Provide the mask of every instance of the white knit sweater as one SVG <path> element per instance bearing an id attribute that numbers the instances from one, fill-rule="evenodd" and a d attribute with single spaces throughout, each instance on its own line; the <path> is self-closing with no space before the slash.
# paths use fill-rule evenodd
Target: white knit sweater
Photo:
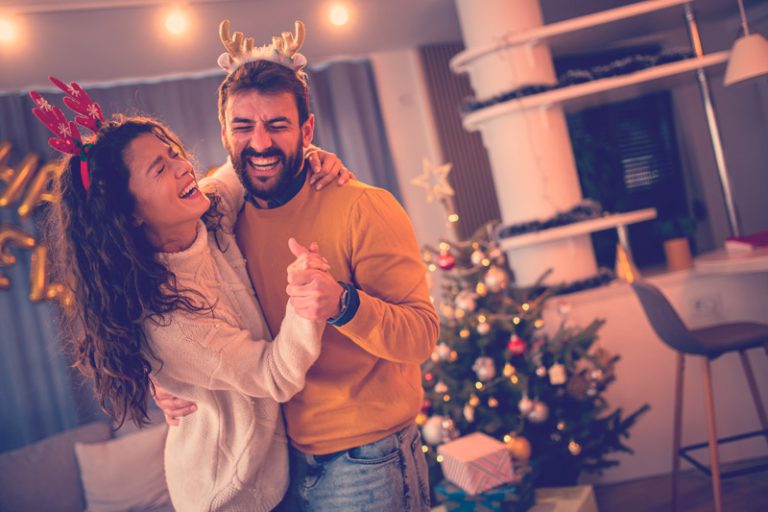
<path id="1" fill-rule="evenodd" d="M 176 511 L 268 511 L 278 504 L 287 489 L 288 479 L 287 443 L 279 402 L 287 401 L 303 387 L 306 372 L 319 355 L 323 322 L 313 322 L 299 317 L 289 304 L 278 337 L 272 342 L 245 268 L 245 263 L 232 234 L 232 228 L 242 200 L 224 193 L 224 228 L 218 237 L 224 251 L 219 249 L 213 235 L 199 222 L 195 243 L 185 251 L 158 255 L 174 273 L 179 287 L 199 291 L 214 306 L 213 315 L 197 315 L 179 311 L 167 315 L 163 323 L 145 322 L 145 330 L 154 353 L 162 362 L 153 361 L 153 375 L 159 385 L 178 397 L 196 402 L 198 409 L 195 413 L 180 419 L 180 426 L 170 428 L 165 449 L 165 469 L 171 498 Z M 207 188 L 218 188 L 215 180 L 207 180 Z"/>

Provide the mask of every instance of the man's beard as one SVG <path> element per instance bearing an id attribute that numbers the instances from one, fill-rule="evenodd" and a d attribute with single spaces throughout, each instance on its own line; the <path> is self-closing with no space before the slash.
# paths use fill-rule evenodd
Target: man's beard
<path id="1" fill-rule="evenodd" d="M 230 150 L 230 155 L 235 169 L 244 187 L 251 195 L 264 200 L 270 200 L 281 196 L 290 188 L 300 171 L 303 163 L 303 142 L 299 139 L 296 149 L 291 155 L 287 155 L 278 148 L 274 147 L 264 152 L 257 152 L 249 146 L 245 147 L 238 156 Z M 254 183 L 253 179 L 264 184 L 274 177 L 253 178 L 249 172 L 247 159 L 252 158 L 267 158 L 278 157 L 282 169 L 277 176 L 276 182 L 267 188 Z"/>

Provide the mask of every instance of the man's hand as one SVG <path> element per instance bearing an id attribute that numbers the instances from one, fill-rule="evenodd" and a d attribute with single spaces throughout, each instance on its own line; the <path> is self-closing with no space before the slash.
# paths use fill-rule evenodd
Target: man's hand
<path id="1" fill-rule="evenodd" d="M 173 426 L 177 426 L 181 423 L 178 418 L 189 415 L 198 409 L 195 403 L 178 398 L 171 394 L 166 390 L 154 383 L 154 391 L 152 395 L 155 402 L 164 413 L 166 424 Z"/>
<path id="2" fill-rule="evenodd" d="M 313 243 L 308 250 L 291 237 L 289 241 L 289 248 L 297 259 L 288 268 L 288 285 L 285 290 L 289 296 L 289 300 L 299 315 L 310 320 L 325 320 L 339 314 L 339 303 L 343 288 L 328 271 L 330 267 L 317 252 L 317 244 Z"/>
<path id="3" fill-rule="evenodd" d="M 310 185 L 314 185 L 318 191 L 335 180 L 337 180 L 338 185 L 343 185 L 348 181 L 352 179 L 357 179 L 355 175 L 345 167 L 337 155 L 320 149 L 311 145 L 305 152 L 305 158 L 309 161 L 312 174 L 310 178 Z"/>

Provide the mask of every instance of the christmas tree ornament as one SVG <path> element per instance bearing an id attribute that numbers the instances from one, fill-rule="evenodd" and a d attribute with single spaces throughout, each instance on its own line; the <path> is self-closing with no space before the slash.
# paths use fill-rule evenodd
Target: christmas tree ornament
<path id="1" fill-rule="evenodd" d="M 447 394 L 444 394 L 442 398 L 445 403 L 450 402 L 450 401 L 452 398 L 450 394 L 446 393 Z"/>
<path id="2" fill-rule="evenodd" d="M 455 312 L 455 318 L 459 320 L 463 319 L 466 315 L 466 313 L 464 310 L 460 309 L 456 309 Z"/>
<path id="3" fill-rule="evenodd" d="M 543 328 L 544 324 L 544 322 L 543 320 L 539 318 L 534 321 L 534 326 L 536 329 L 540 329 Z"/>
<path id="4" fill-rule="evenodd" d="M 570 453 L 574 456 L 578 456 L 581 453 L 582 449 L 581 445 L 576 442 L 577 441 L 571 440 L 568 445 L 568 449 Z"/>
<path id="5" fill-rule="evenodd" d="M 492 408 L 494 408 L 498 407 L 499 403 L 497 399 L 493 397 L 490 397 L 487 402 L 489 407 Z"/>
<path id="6" fill-rule="evenodd" d="M 514 333 L 510 338 L 510 339 L 507 345 L 507 350 L 512 354 L 516 356 L 520 356 L 525 352 L 526 346 L 525 341 Z"/>
<path id="7" fill-rule="evenodd" d="M 449 362 L 455 362 L 458 358 L 458 353 L 454 350 L 453 349 L 450 353 L 449 358 Z"/>
<path id="8" fill-rule="evenodd" d="M 423 260 L 425 263 L 429 263 L 433 261 L 433 259 L 432 252 L 431 252 L 427 250 L 423 252 L 423 257 L 422 255 Z"/>
<path id="9" fill-rule="evenodd" d="M 463 411 L 464 418 L 465 418 L 467 422 L 472 423 L 474 422 L 475 416 L 475 408 L 468 404 L 464 406 Z"/>
<path id="10" fill-rule="evenodd" d="M 476 359 L 472 367 L 473 371 L 475 371 L 479 381 L 486 382 L 494 378 L 496 374 L 496 370 L 493 358 L 482 356 Z"/>
<path id="11" fill-rule="evenodd" d="M 547 374 L 547 368 L 544 366 L 538 366 L 535 371 L 536 375 L 539 377 L 545 377 Z"/>
<path id="12" fill-rule="evenodd" d="M 566 425 L 564 421 L 559 421 L 556 426 L 557 430 L 562 431 L 564 431 L 566 427 Z"/>
<path id="13" fill-rule="evenodd" d="M 441 379 L 434 387 L 434 392 L 440 394 L 446 393 L 448 391 L 448 387 Z"/>
<path id="14" fill-rule="evenodd" d="M 467 290 L 463 290 L 459 292 L 454 301 L 455 307 L 466 312 L 471 312 L 475 311 L 477 303 L 476 302 L 477 295 L 473 291 Z"/>
<path id="15" fill-rule="evenodd" d="M 513 459 L 520 462 L 526 462 L 531 458 L 532 449 L 530 442 L 524 437 L 514 433 L 512 433 L 504 437 L 505 446 Z"/>
<path id="16" fill-rule="evenodd" d="M 545 403 L 540 401 L 536 401 L 533 406 L 533 408 L 530 412 L 527 417 L 528 420 L 534 423 L 542 423 L 546 421 L 549 415 L 549 408 Z"/>
<path id="17" fill-rule="evenodd" d="M 451 350 L 450 346 L 443 342 L 437 344 L 434 352 L 439 360 L 445 361 L 450 358 Z"/>
<path id="18" fill-rule="evenodd" d="M 439 444 L 443 442 L 443 421 L 445 418 L 439 415 L 436 415 L 428 418 L 422 427 L 422 437 L 428 444 L 435 445 Z"/>
<path id="19" fill-rule="evenodd" d="M 516 370 L 514 366 L 509 363 L 506 363 L 503 369 L 503 375 L 506 377 L 510 377 L 514 374 Z"/>
<path id="20" fill-rule="evenodd" d="M 549 368 L 549 375 L 550 383 L 555 386 L 565 384 L 567 380 L 567 372 L 565 366 L 562 364 L 558 363 L 553 365 Z"/>
<path id="21" fill-rule="evenodd" d="M 476 330 L 477 330 L 478 334 L 483 335 L 487 335 L 491 330 L 491 325 L 489 322 L 485 321 L 481 321 L 477 326 Z"/>
<path id="22" fill-rule="evenodd" d="M 428 382 L 430 382 L 432 381 L 434 377 L 432 373 L 430 372 L 426 372 L 424 375 L 424 380 Z"/>
<path id="23" fill-rule="evenodd" d="M 470 337 L 471 334 L 469 329 L 468 328 L 464 328 L 460 331 L 459 335 L 462 339 L 466 339 Z"/>
<path id="24" fill-rule="evenodd" d="M 439 307 L 440 314 L 445 318 L 451 320 L 455 319 L 455 312 L 454 307 L 444 302 Z"/>
<path id="25" fill-rule="evenodd" d="M 596 368 L 590 372 L 590 378 L 594 381 L 600 381 L 602 380 L 604 375 L 602 370 L 598 368 Z"/>
<path id="26" fill-rule="evenodd" d="M 527 416 L 531 413 L 534 407 L 534 403 L 529 397 L 525 396 L 518 402 L 518 407 L 520 412 L 523 416 Z"/>
<path id="27" fill-rule="evenodd" d="M 446 250 L 447 251 L 441 251 L 437 259 L 437 265 L 443 270 L 450 270 L 454 268 L 456 264 L 456 258 L 450 252 Z"/>
<path id="28" fill-rule="evenodd" d="M 508 277 L 506 272 L 498 266 L 492 265 L 494 266 L 489 267 L 484 276 L 483 280 L 489 291 L 497 293 L 507 288 L 508 281 Z"/>
<path id="29" fill-rule="evenodd" d="M 472 252 L 470 259 L 473 265 L 480 265 L 481 263 L 486 257 L 485 253 L 481 250 L 477 249 Z"/>
<path id="30" fill-rule="evenodd" d="M 567 317 L 571 311 L 572 310 L 572 306 L 569 302 L 560 301 L 557 305 L 557 310 L 558 312 L 561 317 Z"/>
<path id="31" fill-rule="evenodd" d="M 478 295 L 478 296 L 483 297 L 487 295 L 488 291 L 486 285 L 482 282 L 478 282 L 475 288 L 475 290 Z"/>
<path id="32" fill-rule="evenodd" d="M 469 403 L 472 407 L 476 407 L 479 405 L 480 401 L 477 395 L 473 394 L 470 397 L 468 404 Z"/>
<path id="33" fill-rule="evenodd" d="M 426 414 L 422 413 L 418 413 L 415 419 L 415 423 L 419 426 L 423 426 L 426 422 L 427 418 Z"/>
<path id="34" fill-rule="evenodd" d="M 442 437 L 442 442 L 444 443 L 459 437 L 459 433 L 455 426 L 455 424 L 453 420 L 444 416 L 441 423 L 442 431 L 441 433 Z"/>

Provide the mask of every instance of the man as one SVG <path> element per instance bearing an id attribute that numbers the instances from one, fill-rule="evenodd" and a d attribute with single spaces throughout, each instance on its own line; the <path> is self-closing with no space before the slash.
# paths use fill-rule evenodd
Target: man
<path id="1" fill-rule="evenodd" d="M 312 139 L 315 118 L 309 111 L 309 94 L 300 53 L 272 59 L 247 59 L 246 51 L 230 51 L 228 27 L 222 24 L 222 38 L 231 55 L 224 60 L 229 72 L 219 88 L 219 112 L 222 140 L 231 160 L 221 172 L 236 172 L 245 190 L 246 201 L 237 221 L 236 236 L 271 332 L 275 333 L 280 326 L 288 295 L 300 286 L 325 299 L 313 308 L 301 297 L 290 299 L 302 316 L 328 320 L 319 359 L 306 376 L 306 388 L 283 406 L 291 448 L 291 484 L 282 509 L 293 510 L 429 510 L 427 469 L 415 420 L 423 402 L 419 365 L 432 353 L 440 325 L 429 297 L 417 242 L 407 215 L 389 192 L 356 181 L 318 194 L 311 188 L 301 155 Z M 285 267 L 293 258 L 287 243 L 289 236 L 306 245 L 315 240 L 332 268 L 328 274 L 306 269 L 284 287 L 284 276 L 272 270 Z M 162 407 L 168 416 L 182 416 L 182 411 Z"/>

